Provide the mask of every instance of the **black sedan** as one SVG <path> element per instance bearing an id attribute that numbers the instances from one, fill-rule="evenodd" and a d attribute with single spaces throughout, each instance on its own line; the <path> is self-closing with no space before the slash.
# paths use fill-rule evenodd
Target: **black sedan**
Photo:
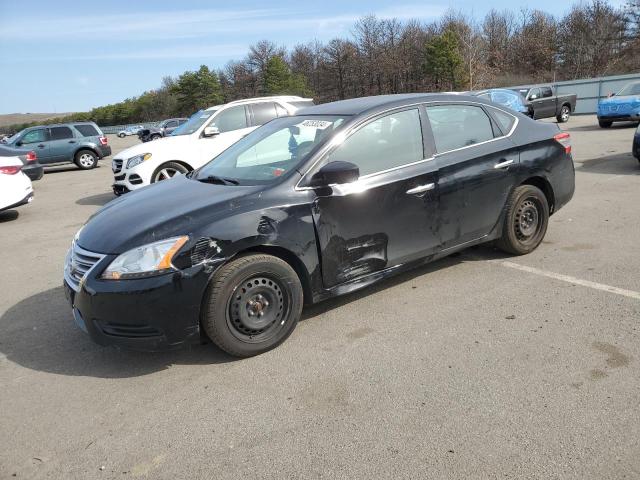
<path id="1" fill-rule="evenodd" d="M 637 128 L 635 133 L 633 142 L 632 151 L 633 155 L 640 161 L 640 123 Z"/>
<path id="2" fill-rule="evenodd" d="M 493 241 L 505 251 L 515 255 L 529 254 L 543 241 L 550 215 L 571 200 L 574 190 L 574 168 L 569 137 L 555 125 L 536 122 L 523 115 L 474 97 L 436 94 L 415 94 L 359 98 L 301 109 L 296 116 L 275 119 L 245 137 L 199 170 L 139 190 L 104 206 L 77 234 L 65 262 L 64 281 L 76 323 L 97 342 L 148 350 L 169 348 L 200 339 L 201 331 L 222 349 L 240 358 L 264 352 L 282 343 L 295 328 L 304 305 L 357 290 L 390 276 L 476 244 Z"/>

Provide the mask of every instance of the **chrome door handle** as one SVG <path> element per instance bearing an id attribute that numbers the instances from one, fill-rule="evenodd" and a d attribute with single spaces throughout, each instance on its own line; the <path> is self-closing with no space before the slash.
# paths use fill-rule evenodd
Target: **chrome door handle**
<path id="1" fill-rule="evenodd" d="M 413 195 L 417 194 L 426 193 L 426 192 L 434 189 L 436 184 L 432 183 L 428 183 L 430 184 L 420 185 L 418 186 L 413 188 L 406 191 L 406 194 Z"/>
<path id="2" fill-rule="evenodd" d="M 499 169 L 507 167 L 514 163 L 514 160 L 508 160 L 496 164 L 494 165 L 494 169 Z"/>

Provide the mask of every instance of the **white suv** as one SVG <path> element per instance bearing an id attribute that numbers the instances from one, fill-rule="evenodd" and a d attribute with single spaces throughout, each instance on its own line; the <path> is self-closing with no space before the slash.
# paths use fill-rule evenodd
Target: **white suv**
<path id="1" fill-rule="evenodd" d="M 275 96 L 236 101 L 202 110 L 193 115 L 186 123 L 179 127 L 169 136 L 153 142 L 140 144 L 124 150 L 115 155 L 112 161 L 112 168 L 114 175 L 113 191 L 117 195 L 199 168 L 257 127 L 275 118 L 294 114 L 298 109 L 313 105 L 313 100 L 295 96 Z"/>

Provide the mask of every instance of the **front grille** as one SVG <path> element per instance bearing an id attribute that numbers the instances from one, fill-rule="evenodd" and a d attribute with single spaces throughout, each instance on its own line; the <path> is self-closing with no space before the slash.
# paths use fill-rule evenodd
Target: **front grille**
<path id="1" fill-rule="evenodd" d="M 123 160 L 121 159 L 114 159 L 112 162 L 112 169 L 114 174 L 115 174 L 119 173 L 122 169 L 123 164 Z"/>
<path id="2" fill-rule="evenodd" d="M 126 174 L 122 173 L 124 174 L 115 175 L 114 178 L 115 181 L 121 181 L 125 180 Z"/>
<path id="3" fill-rule="evenodd" d="M 154 337 L 163 335 L 161 331 L 153 327 L 146 325 L 129 325 L 97 322 L 99 326 L 104 333 L 108 335 L 120 337 L 137 338 Z"/>
<path id="4" fill-rule="evenodd" d="M 80 291 L 80 283 L 86 275 L 104 256 L 104 255 L 85 250 L 78 246 L 76 242 L 74 242 L 67 255 L 64 270 L 64 277 L 70 287 L 76 291 Z"/>

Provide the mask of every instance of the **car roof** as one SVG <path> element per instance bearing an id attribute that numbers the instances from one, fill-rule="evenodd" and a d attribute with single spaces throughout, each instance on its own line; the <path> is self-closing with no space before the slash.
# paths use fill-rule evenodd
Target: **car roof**
<path id="1" fill-rule="evenodd" d="M 59 123 L 40 125 L 36 125 L 25 128 L 25 130 L 41 128 L 48 128 L 61 126 L 78 125 L 89 125 L 96 126 L 95 122 L 87 121 L 76 121 L 78 122 L 73 122 Z"/>
<path id="2" fill-rule="evenodd" d="M 298 111 L 295 115 L 358 115 L 366 113 L 373 113 L 391 108 L 401 107 L 407 105 L 424 102 L 445 101 L 453 101 L 458 102 L 466 100 L 477 103 L 479 102 L 489 104 L 482 99 L 463 94 L 419 93 L 414 94 L 399 94 L 372 96 L 338 101 L 314 106 L 306 107 Z"/>
<path id="3" fill-rule="evenodd" d="M 276 100 L 285 102 L 312 101 L 314 100 L 311 98 L 306 98 L 298 96 L 290 95 L 279 95 L 275 96 L 257 97 L 237 100 L 226 103 L 213 106 L 206 109 L 207 111 L 219 109 L 225 107 L 250 103 L 256 102 L 269 101 L 276 101 Z"/>

